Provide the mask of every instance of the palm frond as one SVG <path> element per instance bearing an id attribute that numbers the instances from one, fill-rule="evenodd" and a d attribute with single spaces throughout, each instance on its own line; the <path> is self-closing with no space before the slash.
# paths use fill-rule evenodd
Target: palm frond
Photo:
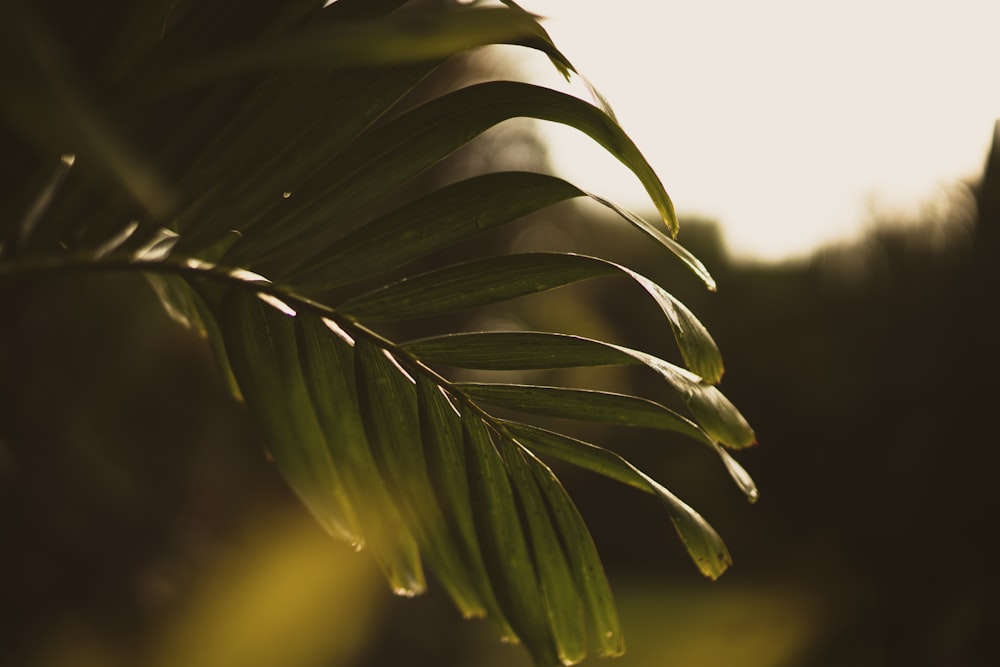
<path id="1" fill-rule="evenodd" d="M 8 31 L 20 35 L 4 48 L 0 83 L 3 141 L 19 164 L 8 185 L 20 207 L 5 205 L 0 223 L 0 279 L 86 271 L 116 271 L 145 276 L 172 317 L 209 340 L 233 393 L 244 401 L 278 470 L 329 534 L 370 551 L 394 591 L 411 596 L 425 591 L 427 567 L 466 617 L 490 617 L 504 638 L 522 641 L 539 664 L 575 664 L 590 650 L 617 656 L 625 648 L 608 583 L 586 525 L 545 459 L 564 461 L 658 496 L 696 565 L 707 576 L 717 578 L 731 562 L 726 546 L 707 522 L 668 490 L 608 449 L 541 426 L 533 417 L 671 431 L 713 450 L 751 502 L 758 496 L 753 481 L 727 451 L 754 444 L 753 430 L 716 386 L 724 371 L 720 353 L 704 325 L 664 287 L 631 268 L 600 257 L 558 252 L 509 254 L 427 267 L 444 249 L 566 200 L 587 197 L 610 208 L 714 289 L 708 269 L 674 240 L 678 222 L 661 181 L 607 108 L 527 83 L 494 80 L 414 103 L 413 90 L 447 59 L 484 44 L 507 43 L 541 50 L 568 77 L 576 72 L 533 16 L 511 1 L 500 7 L 410 8 L 400 1 L 264 2 L 97 3 L 98 34 L 74 33 L 71 3 L 4 3 Z M 661 310 L 685 366 L 619 344 L 551 332 L 450 332 L 412 340 L 391 338 L 380 328 L 386 323 L 448 315 L 592 279 L 618 276 L 640 287 Z M 589 136 L 634 172 L 661 218 L 654 223 L 556 177 L 520 171 L 477 175 L 414 197 L 399 194 L 434 166 L 496 124 L 519 116 L 566 124 Z M 453 381 L 442 368 L 518 370 L 599 366 L 644 366 L 660 376 L 689 410 L 689 417 L 640 396 L 568 387 Z M 236 7 L 241 21 L 220 33 L 220 20 Z"/>

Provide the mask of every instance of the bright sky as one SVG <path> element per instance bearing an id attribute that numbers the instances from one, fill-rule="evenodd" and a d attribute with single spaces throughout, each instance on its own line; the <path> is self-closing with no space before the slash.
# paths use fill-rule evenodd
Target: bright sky
<path id="1" fill-rule="evenodd" d="M 795 0 L 702 0 L 679 2 L 644 0 L 522 0 L 526 9 L 542 15 L 555 43 L 612 103 L 621 123 L 660 174 L 680 214 L 707 216 L 722 223 L 731 253 L 742 258 L 777 259 L 802 255 L 822 243 L 853 237 L 872 219 L 872 207 L 885 211 L 911 211 L 932 200 L 946 185 L 980 172 L 1000 109 L 1000 0 L 842 0 L 833 4 Z M 544 124 L 558 174 L 632 208 L 646 208 L 647 200 L 633 176 L 577 132 Z M 538 82 L 557 86 L 558 80 L 548 73 Z M 541 72 L 548 63 L 533 60 Z"/>

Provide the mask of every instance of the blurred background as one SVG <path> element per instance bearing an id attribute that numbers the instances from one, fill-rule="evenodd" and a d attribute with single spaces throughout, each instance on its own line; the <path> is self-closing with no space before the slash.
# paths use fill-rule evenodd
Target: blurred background
<path id="1" fill-rule="evenodd" d="M 860 236 L 769 261 L 732 250 L 730 234 L 705 217 L 682 220 L 681 241 L 706 263 L 721 286 L 714 295 L 638 234 L 589 205 L 559 205 L 455 253 L 477 252 L 477 248 L 599 250 L 662 282 L 710 328 L 728 363 L 721 387 L 755 426 L 761 445 L 739 456 L 758 482 L 762 500 L 748 506 L 710 454 L 683 440 L 639 430 L 590 430 L 588 436 L 621 452 L 704 514 L 727 540 L 736 565 L 716 583 L 699 577 L 654 499 L 583 473 L 559 470 L 591 527 L 617 596 L 628 647 L 627 656 L 607 664 L 772 667 L 883 666 L 986 667 L 1000 654 L 1000 575 L 990 559 L 999 502 L 994 477 L 1000 458 L 994 416 L 998 363 L 995 309 L 1000 257 L 1000 138 L 994 137 L 992 158 L 977 175 L 954 181 L 922 208 L 899 213 L 875 210 L 841 223 L 861 230 Z M 499 643 L 487 623 L 462 621 L 438 587 L 414 600 L 393 598 L 367 556 L 327 538 L 268 464 L 245 411 L 228 396 L 202 343 L 164 316 L 147 285 L 112 276 L 0 285 L 0 665 L 39 666 L 372 667 L 394 665 L 529 665 L 523 650 Z M 612 280 L 557 291 L 468 315 L 468 327 L 570 329 L 675 358 L 663 318 L 638 289 Z M 547 166 L 537 125 L 506 124 L 426 178 L 430 186 L 485 170 Z M 641 374 L 610 374 L 560 379 L 635 391 L 667 403 L 661 387 Z M 503 72 L 486 56 L 444 70 L 423 93 Z M 990 126 L 975 129 L 986 138 L 978 153 L 988 154 Z M 827 215 L 824 199 L 811 201 L 817 218 Z"/>
<path id="2" fill-rule="evenodd" d="M 732 257 L 774 260 L 804 258 L 820 244 L 858 239 L 874 216 L 917 215 L 922 204 L 947 197 L 947 184 L 978 174 L 1000 106 L 1000 88 L 994 84 L 1000 46 L 994 31 L 1000 23 L 1000 5 L 989 0 L 847 0 L 824 6 L 792 0 L 665 2 L 638 0 L 538 0 L 525 4 L 542 15 L 556 43 L 611 102 L 617 115 L 662 177 L 682 210 L 721 223 Z M 627 205 L 644 206 L 644 193 L 627 171 L 571 130 L 544 127 L 554 165 L 576 183 L 615 195 Z M 542 58 L 524 53 L 524 66 L 548 85 L 561 85 Z"/>

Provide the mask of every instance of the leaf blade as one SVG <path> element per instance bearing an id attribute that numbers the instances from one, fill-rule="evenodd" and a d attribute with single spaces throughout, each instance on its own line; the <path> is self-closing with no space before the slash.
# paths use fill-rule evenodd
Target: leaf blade
<path id="1" fill-rule="evenodd" d="M 510 641 L 517 641 L 517 635 L 510 626 L 497 600 L 493 584 L 487 571 L 480 546 L 471 503 L 471 494 L 466 461 L 466 453 L 459 413 L 442 391 L 441 387 L 420 374 L 417 379 L 418 411 L 423 444 L 430 480 L 440 499 L 442 511 L 453 531 L 471 580 L 478 592 L 488 616 L 497 626 L 502 637 Z"/>
<path id="2" fill-rule="evenodd" d="M 227 357 L 245 401 L 261 427 L 264 440 L 276 464 L 289 483 L 318 520 L 333 535 L 354 545 L 362 541 L 353 509 L 344 494 L 340 474 L 330 458 L 326 442 L 310 401 L 301 372 L 292 320 L 273 306 L 265 303 L 250 290 L 233 288 L 223 298 L 221 322 Z"/>
<path id="3" fill-rule="evenodd" d="M 626 276 L 643 288 L 657 304 L 669 322 L 673 335 L 687 367 L 711 384 L 718 384 L 725 368 L 716 343 L 706 328 L 687 307 L 656 282 L 622 265 L 599 258 L 568 253 L 525 253 L 489 258 L 452 266 L 405 279 L 351 299 L 340 306 L 341 311 L 360 318 L 379 321 L 446 314 L 471 307 L 490 304 L 559 287 L 583 280 L 617 274 Z"/>
<path id="4" fill-rule="evenodd" d="M 503 121 L 517 117 L 528 117 L 568 125 L 586 134 L 617 158 L 639 178 L 669 232 L 676 235 L 677 220 L 671 201 L 655 172 L 623 129 L 600 109 L 575 97 L 534 85 L 510 81 L 495 81 L 466 87 L 439 97 L 399 116 L 381 126 L 377 133 L 368 133 L 345 150 L 334 171 L 325 175 L 326 190 L 314 196 L 308 205 L 299 211 L 286 236 L 281 237 L 284 243 L 334 215 L 345 216 L 357 211 L 443 159 L 481 133 Z M 618 212 L 625 210 L 598 199 Z M 271 224 L 267 231 L 275 234 L 277 225 Z"/>
<path id="5" fill-rule="evenodd" d="M 330 288 L 353 282 L 414 260 L 558 202 L 582 195 L 581 191 L 563 180 L 529 172 L 501 172 L 471 178 L 443 188 L 402 206 L 349 234 L 306 263 L 307 270 L 295 275 L 295 280 L 308 283 L 314 281 L 323 288 Z M 518 197 L 509 197 L 511 191 L 517 191 Z"/>
<path id="6" fill-rule="evenodd" d="M 417 544 L 389 490 L 370 449 L 362 418 L 354 376 L 354 351 L 350 344 L 331 330 L 329 323 L 318 318 L 300 314 L 296 319 L 296 333 L 301 351 L 301 364 L 312 404 L 325 435 L 333 459 L 339 462 L 344 471 L 343 482 L 363 528 L 365 543 L 394 591 L 415 590 L 422 579 L 421 562 Z"/>
<path id="7" fill-rule="evenodd" d="M 516 441 L 501 439 L 498 449 L 510 476 L 510 480 L 526 523 L 530 546 L 551 631 L 561 663 L 565 665 L 575 664 L 586 656 L 587 643 L 584 606 L 568 561 L 566 550 L 557 535 L 559 528 L 555 526 L 538 481 L 533 474 L 533 469 L 538 463 L 525 457 Z"/>
<path id="8" fill-rule="evenodd" d="M 701 378 L 656 356 L 630 348 L 583 337 L 539 332 L 480 332 L 430 337 L 405 343 L 402 347 L 418 358 L 457 367 L 484 370 L 531 370 L 593 366 L 642 364 L 657 373 L 673 387 L 691 411 L 697 423 L 716 441 L 730 448 L 739 449 L 751 446 L 756 442 L 755 434 L 741 413 L 715 386 L 703 382 Z"/>
<path id="9" fill-rule="evenodd" d="M 729 475 L 752 504 L 759 499 L 759 492 L 751 476 L 731 455 L 696 424 L 666 407 L 644 398 L 628 395 L 597 391 L 544 386 L 479 383 L 457 383 L 453 386 L 471 399 L 500 407 L 543 416 L 600 422 L 606 424 L 649 428 L 680 433 L 709 448 L 719 456 Z"/>
<path id="10" fill-rule="evenodd" d="M 537 332 L 480 332 L 452 334 L 425 338 L 403 343 L 402 348 L 414 356 L 428 362 L 444 364 L 455 367 L 482 370 L 531 370 L 593 366 L 639 364 L 639 361 L 609 345 L 578 336 Z"/>
<path id="11" fill-rule="evenodd" d="M 496 584 L 497 595 L 514 630 L 538 664 L 557 664 L 558 654 L 545 612 L 545 602 L 539 587 L 538 577 L 507 469 L 489 433 L 477 416 L 471 415 L 467 410 L 462 413 L 463 433 L 467 449 L 473 505 L 484 558 L 492 579 Z"/>
<path id="12" fill-rule="evenodd" d="M 508 409 L 525 411 L 538 415 L 568 419 L 578 419 L 616 425 L 652 428 L 680 433 L 709 446 L 715 443 L 693 422 L 664 406 L 649 400 L 629 395 L 600 391 L 548 386 L 481 383 L 458 383 L 453 386 L 473 399 Z"/>
<path id="13" fill-rule="evenodd" d="M 358 390 L 361 418 L 375 458 L 393 496 L 399 498 L 399 506 L 423 546 L 427 544 L 424 514 L 432 511 L 431 505 L 420 489 L 419 473 L 422 462 L 413 439 L 418 430 L 414 396 L 407 377 L 403 375 L 386 352 L 363 340 L 358 340 L 355 346 L 354 368 Z M 419 579 L 394 592 L 409 597 L 424 592 L 426 585 L 421 571 Z"/>
<path id="14" fill-rule="evenodd" d="M 339 306 L 339 310 L 353 317 L 373 322 L 390 321 L 447 314 L 540 292 L 596 277 L 614 275 L 614 271 L 598 263 L 566 261 L 570 255 L 555 253 L 525 253 L 498 256 L 462 263 L 404 279 L 350 299 Z"/>
<path id="15" fill-rule="evenodd" d="M 567 556 L 587 610 L 585 617 L 590 635 L 597 648 L 598 656 L 611 657 L 623 655 L 625 648 L 623 636 L 612 592 L 595 544 L 580 513 L 559 481 L 550 469 L 532 456 L 536 464 L 531 467 L 544 494 L 563 542 L 574 547 L 567 550 Z"/>
<path id="16" fill-rule="evenodd" d="M 661 500 L 666 508 L 677 533 L 695 564 L 703 575 L 711 579 L 716 579 L 731 565 L 732 559 L 722 539 L 706 520 L 671 492 L 621 457 L 603 448 L 560 434 L 533 426 L 505 421 L 505 426 L 517 440 L 533 451 L 549 455 L 624 483 L 656 496 Z"/>

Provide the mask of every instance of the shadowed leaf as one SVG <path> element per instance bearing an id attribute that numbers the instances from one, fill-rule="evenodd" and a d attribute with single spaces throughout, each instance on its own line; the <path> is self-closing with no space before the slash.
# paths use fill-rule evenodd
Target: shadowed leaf
<path id="1" fill-rule="evenodd" d="M 463 411 L 462 422 L 469 470 L 472 505 L 486 565 L 496 589 L 497 596 L 514 630 L 539 665 L 556 664 L 558 654 L 550 629 L 543 597 L 529 542 L 507 470 L 489 432 L 478 418 Z"/>
<path id="2" fill-rule="evenodd" d="M 416 340 L 405 344 L 405 349 L 424 360 L 458 367 L 485 370 L 526 370 L 643 364 L 663 377 L 677 392 L 692 412 L 697 422 L 715 441 L 732 448 L 743 448 L 755 443 L 754 433 L 738 410 L 717 388 L 704 382 L 697 376 L 655 356 L 625 347 L 576 336 L 536 332 L 493 332 L 488 333 L 455 334 Z"/>
<path id="3" fill-rule="evenodd" d="M 223 306 L 222 329 L 227 357 L 244 399 L 260 425 L 267 448 L 279 469 L 322 525 L 334 536 L 354 544 L 362 542 L 354 511 L 344 494 L 341 474 L 331 459 L 324 434 L 313 410 L 307 387 L 302 374 L 292 319 L 247 290 L 234 289 L 227 293 Z"/>
<path id="4" fill-rule="evenodd" d="M 354 350 L 351 344 L 338 335 L 319 317 L 300 316 L 296 318 L 296 331 L 301 351 L 302 370 L 316 414 L 328 442 L 331 456 L 345 472 L 342 477 L 345 490 L 357 512 L 364 534 L 365 545 L 379 564 L 394 591 L 417 590 L 423 577 L 417 544 L 396 504 L 392 490 L 388 487 L 372 455 L 361 416 L 354 376 Z"/>
<path id="5" fill-rule="evenodd" d="M 654 299 L 668 319 L 682 355 L 689 368 L 712 385 L 720 381 L 723 370 L 722 359 L 714 340 L 698 319 L 680 302 L 655 282 L 621 265 L 598 258 L 572 254 L 546 253 L 528 253 L 517 255 L 492 257 L 415 276 L 352 299 L 341 305 L 341 310 L 360 318 L 376 321 L 446 314 L 470 307 L 485 305 L 570 284 L 582 280 L 618 274 L 627 276 L 637 283 Z"/>
<path id="6" fill-rule="evenodd" d="M 695 564 L 704 575 L 713 579 L 718 577 L 728 568 L 732 561 L 727 548 L 715 530 L 696 512 L 663 487 L 616 454 L 591 444 L 550 431 L 527 425 L 508 422 L 504 425 L 520 442 L 533 451 L 560 459 L 593 471 L 655 495 L 664 503 L 676 530 Z"/>

